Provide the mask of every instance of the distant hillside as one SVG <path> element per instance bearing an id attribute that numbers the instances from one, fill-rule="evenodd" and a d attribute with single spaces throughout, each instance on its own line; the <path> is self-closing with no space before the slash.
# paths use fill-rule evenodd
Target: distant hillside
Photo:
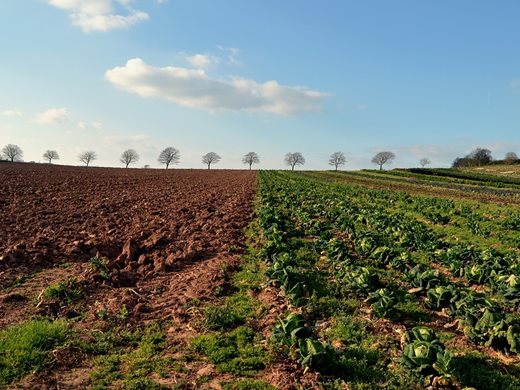
<path id="1" fill-rule="evenodd" d="M 501 165 L 488 165 L 481 167 L 463 168 L 462 170 L 470 172 L 479 172 L 492 174 L 502 176 L 516 178 L 520 178 L 520 164 L 508 165 L 507 164 Z"/>

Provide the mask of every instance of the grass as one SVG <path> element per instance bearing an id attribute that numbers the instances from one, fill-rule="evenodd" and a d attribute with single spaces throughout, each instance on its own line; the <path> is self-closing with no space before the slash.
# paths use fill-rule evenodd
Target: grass
<path id="1" fill-rule="evenodd" d="M 42 320 L 33 320 L 22 324 L 13 326 L 0 332 L 0 386 L 4 386 L 20 379 L 25 375 L 32 372 L 36 372 L 52 366 L 53 360 L 50 352 L 55 348 L 66 343 L 69 335 L 69 331 L 66 322 L 59 320 L 53 322 Z"/>
<path id="2" fill-rule="evenodd" d="M 181 371 L 183 366 L 172 358 L 167 357 L 167 343 L 165 334 L 156 323 L 148 327 L 131 332 L 126 331 L 101 333 L 97 335 L 93 343 L 85 345 L 84 349 L 88 352 L 99 355 L 93 360 L 95 368 L 91 373 L 91 380 L 93 388 L 100 389 L 111 387 L 130 389 L 159 389 L 164 387 L 152 380 L 152 375 L 164 378 L 168 377 L 170 370 Z"/>
<path id="3" fill-rule="evenodd" d="M 454 374 L 462 386 L 467 387 L 472 387 L 478 389 L 520 389 L 520 368 L 516 367 L 510 367 L 511 371 L 507 373 L 501 372 L 491 359 L 487 356 L 479 353 L 470 353 L 463 356 L 454 358 Z"/>
<path id="4" fill-rule="evenodd" d="M 261 347 L 258 333 L 247 327 L 241 326 L 228 333 L 218 333 L 199 336 L 192 340 L 192 347 L 194 351 L 206 356 L 211 363 L 215 364 L 218 372 L 223 373 L 228 373 L 236 375 L 245 376 L 255 375 L 260 370 L 265 368 L 265 354 Z"/>

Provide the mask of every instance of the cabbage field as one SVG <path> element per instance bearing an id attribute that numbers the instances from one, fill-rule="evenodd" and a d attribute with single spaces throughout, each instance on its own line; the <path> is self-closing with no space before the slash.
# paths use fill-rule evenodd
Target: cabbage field
<path id="1" fill-rule="evenodd" d="M 291 309 L 280 319 L 273 336 L 275 343 L 302 366 L 319 372 L 326 380 L 321 386 L 338 386 L 347 384 L 350 388 L 465 388 L 494 389 L 519 388 L 520 316 L 518 312 L 520 301 L 520 213 L 517 207 L 492 205 L 485 199 L 469 202 L 446 197 L 414 196 L 406 192 L 370 188 L 352 184 L 348 174 L 263 172 L 260 177 L 259 223 L 265 238 L 262 254 L 268 265 L 266 273 L 269 282 L 281 290 Z M 500 192 L 486 196 L 502 196 Z"/>

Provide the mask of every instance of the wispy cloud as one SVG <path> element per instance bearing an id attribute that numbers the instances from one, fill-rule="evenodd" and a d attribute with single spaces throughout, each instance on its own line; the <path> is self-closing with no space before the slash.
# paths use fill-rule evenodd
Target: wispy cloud
<path id="1" fill-rule="evenodd" d="M 2 112 L 0 112 L 0 116 L 5 117 L 22 117 L 23 115 L 22 111 L 21 111 L 17 109 L 9 109 Z"/>
<path id="2" fill-rule="evenodd" d="M 227 59 L 227 62 L 232 65 L 242 66 L 244 64 L 238 60 L 238 55 L 240 51 L 238 48 L 230 47 L 226 47 L 219 45 L 217 45 L 217 47 L 220 51 L 224 52 Z"/>
<path id="3" fill-rule="evenodd" d="M 516 79 L 511 81 L 510 86 L 513 91 L 520 91 L 520 79 Z"/>
<path id="4" fill-rule="evenodd" d="M 177 67 L 155 67 L 147 64 L 141 59 L 135 58 L 129 60 L 126 65 L 108 70 L 105 74 L 106 79 L 120 89 L 145 97 L 157 97 L 172 101 L 182 106 L 210 110 L 255 111 L 291 115 L 320 111 L 322 102 L 328 94 L 299 86 L 284 86 L 275 81 L 260 83 L 253 80 L 238 78 L 217 79 L 209 77 L 203 70 Z"/>
<path id="5" fill-rule="evenodd" d="M 217 64 L 219 61 L 217 57 L 207 54 L 194 54 L 196 55 L 187 56 L 186 59 L 191 65 L 199 69 L 205 69 L 209 67 L 209 66 L 213 64 Z"/>
<path id="6" fill-rule="evenodd" d="M 39 124 L 46 125 L 61 123 L 66 122 L 69 118 L 68 112 L 66 108 L 52 108 L 37 114 L 34 120 L 34 122 Z"/>
<path id="7" fill-rule="evenodd" d="M 149 19 L 149 15 L 145 12 L 131 8 L 132 0 L 48 0 L 48 4 L 63 10 L 67 12 L 73 24 L 85 32 L 101 31 L 103 32 L 114 29 L 121 28 L 127 28 L 141 22 Z M 117 12 L 120 8 L 125 14 Z"/>
<path id="8" fill-rule="evenodd" d="M 84 121 L 79 121 L 77 125 L 79 129 L 80 129 L 84 130 L 88 128 L 92 128 L 98 130 L 100 130 L 103 126 L 101 122 L 95 121 L 89 122 L 91 123 Z"/>

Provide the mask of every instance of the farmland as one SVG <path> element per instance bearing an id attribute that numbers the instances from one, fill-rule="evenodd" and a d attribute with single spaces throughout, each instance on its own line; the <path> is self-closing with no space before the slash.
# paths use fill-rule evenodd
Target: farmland
<path id="1" fill-rule="evenodd" d="M 87 169 L 29 164 L 4 164 L 0 166 L 0 209 L 3 225 L 0 235 L 0 332 L 0 386 L 64 388 L 111 388 L 338 389 L 408 389 L 437 388 L 520 389 L 520 250 L 520 185 L 517 178 L 457 170 L 326 172 L 232 171 Z"/>

